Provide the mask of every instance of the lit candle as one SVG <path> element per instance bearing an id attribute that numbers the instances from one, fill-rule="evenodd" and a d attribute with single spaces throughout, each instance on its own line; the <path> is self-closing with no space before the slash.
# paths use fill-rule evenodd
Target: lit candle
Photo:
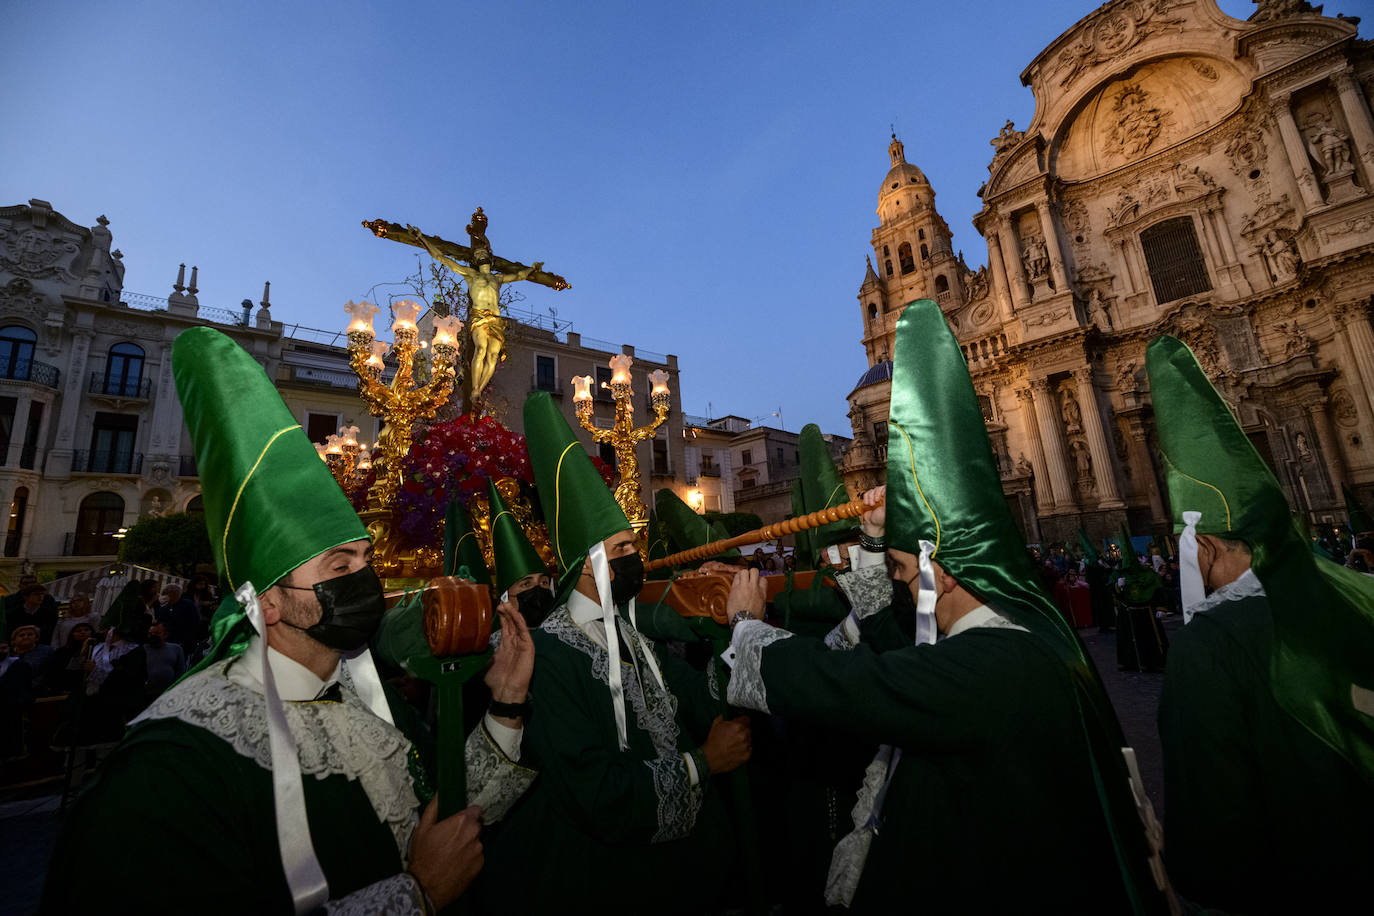
<path id="1" fill-rule="evenodd" d="M 432 344 L 436 347 L 444 346 L 455 347 L 457 343 L 457 337 L 463 326 L 463 322 L 455 316 L 434 318 Z"/>
<path id="2" fill-rule="evenodd" d="M 342 454 L 342 438 L 338 435 L 331 434 L 327 437 L 325 450 L 327 454 Z"/>
<path id="3" fill-rule="evenodd" d="M 629 355 L 619 354 L 609 359 L 609 365 L 613 373 L 611 385 L 631 385 L 630 368 L 633 361 Z"/>
<path id="4" fill-rule="evenodd" d="M 407 300 L 403 300 L 392 304 L 393 318 L 392 332 L 395 333 L 406 330 L 414 330 L 416 320 L 421 308 L 419 303 Z"/>
<path id="5" fill-rule="evenodd" d="M 374 335 L 373 318 L 380 310 L 378 306 L 370 302 L 366 301 L 356 303 L 350 300 L 343 308 L 350 317 L 348 332 L 363 332 L 370 336 Z"/>
<path id="6" fill-rule="evenodd" d="M 340 427 L 339 432 L 340 445 L 345 448 L 352 446 L 358 446 L 356 435 L 360 427 L 344 425 Z"/>
<path id="7" fill-rule="evenodd" d="M 669 388 L 667 383 L 670 375 L 665 371 L 661 369 L 657 369 L 647 375 L 652 386 L 651 393 L 651 397 L 665 396 L 669 395 Z"/>
<path id="8" fill-rule="evenodd" d="M 390 344 L 384 341 L 374 341 L 371 346 L 371 354 L 365 363 L 366 367 L 380 371 L 384 366 L 384 359 L 390 348 Z"/>
<path id="9" fill-rule="evenodd" d="M 357 471 L 365 471 L 370 470 L 372 466 L 369 454 L 365 453 L 359 457 L 356 465 Z"/>
<path id="10" fill-rule="evenodd" d="M 589 401 L 593 398 L 590 390 L 593 380 L 592 376 L 583 376 L 573 377 L 571 380 L 574 387 L 574 401 L 577 402 Z"/>

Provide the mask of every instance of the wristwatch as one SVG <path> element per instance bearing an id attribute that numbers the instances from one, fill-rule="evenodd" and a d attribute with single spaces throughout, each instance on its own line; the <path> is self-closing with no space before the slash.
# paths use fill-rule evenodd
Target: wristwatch
<path id="1" fill-rule="evenodd" d="M 526 699 L 519 703 L 505 703 L 492 699 L 489 704 L 488 712 L 495 717 L 527 719 L 532 711 L 532 704 L 528 694 Z"/>
<path id="2" fill-rule="evenodd" d="M 730 620 L 730 627 L 732 629 L 739 623 L 745 620 L 757 620 L 762 619 L 753 616 L 746 610 L 741 610 L 734 615 Z"/>

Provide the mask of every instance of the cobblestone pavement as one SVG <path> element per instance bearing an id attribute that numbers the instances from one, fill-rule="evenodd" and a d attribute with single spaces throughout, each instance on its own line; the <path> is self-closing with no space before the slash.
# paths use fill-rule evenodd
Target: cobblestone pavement
<path id="1" fill-rule="evenodd" d="M 1128 672 L 1117 670 L 1115 633 L 1100 633 L 1096 627 L 1079 629 L 1079 635 L 1087 647 L 1102 678 L 1128 742 L 1135 750 L 1141 775 L 1157 816 L 1163 818 L 1165 801 L 1163 788 L 1162 755 L 1156 719 L 1164 674 Z M 1165 633 L 1171 638 L 1182 625 L 1182 618 L 1175 615 L 1164 618 Z"/>

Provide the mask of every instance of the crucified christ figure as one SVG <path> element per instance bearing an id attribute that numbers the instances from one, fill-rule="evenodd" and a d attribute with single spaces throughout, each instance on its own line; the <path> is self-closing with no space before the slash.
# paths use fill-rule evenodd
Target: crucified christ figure
<path id="1" fill-rule="evenodd" d="M 466 326 L 473 343 L 472 357 L 466 373 L 466 406 L 469 413 L 478 413 L 482 393 L 491 380 L 502 356 L 505 338 L 506 320 L 500 313 L 499 295 L 503 283 L 527 280 L 559 290 L 570 288 L 565 278 L 542 271 L 542 261 L 528 266 L 493 256 L 486 234 L 487 218 L 478 207 L 467 230 L 471 246 L 462 246 L 435 236 L 426 235 L 413 225 L 400 226 L 380 220 L 363 223 L 378 236 L 424 248 L 435 260 L 466 280 L 471 312 Z"/>

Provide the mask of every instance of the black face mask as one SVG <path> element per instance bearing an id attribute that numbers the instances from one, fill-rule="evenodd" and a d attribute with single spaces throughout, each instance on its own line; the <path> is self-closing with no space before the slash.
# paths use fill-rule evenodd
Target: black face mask
<path id="1" fill-rule="evenodd" d="M 626 604 L 637 596 L 643 587 L 645 571 L 643 561 L 636 550 L 629 555 L 610 560 L 608 564 L 615 577 L 610 583 L 612 601 L 618 607 Z"/>
<path id="2" fill-rule="evenodd" d="M 536 585 L 517 595 L 516 602 L 520 613 L 529 628 L 533 629 L 539 626 L 553 609 L 554 596 L 550 589 L 545 587 Z"/>
<path id="3" fill-rule="evenodd" d="M 890 608 L 901 617 L 914 617 L 917 605 L 916 598 L 912 591 L 910 583 L 900 579 L 893 579 L 893 593 Z"/>
<path id="4" fill-rule="evenodd" d="M 287 585 L 281 587 L 304 591 L 313 589 L 323 610 L 320 620 L 308 628 L 287 623 L 328 647 L 343 652 L 351 652 L 366 645 L 378 628 L 386 609 L 383 585 L 371 566 L 365 566 L 355 572 L 315 583 L 312 589 Z"/>

